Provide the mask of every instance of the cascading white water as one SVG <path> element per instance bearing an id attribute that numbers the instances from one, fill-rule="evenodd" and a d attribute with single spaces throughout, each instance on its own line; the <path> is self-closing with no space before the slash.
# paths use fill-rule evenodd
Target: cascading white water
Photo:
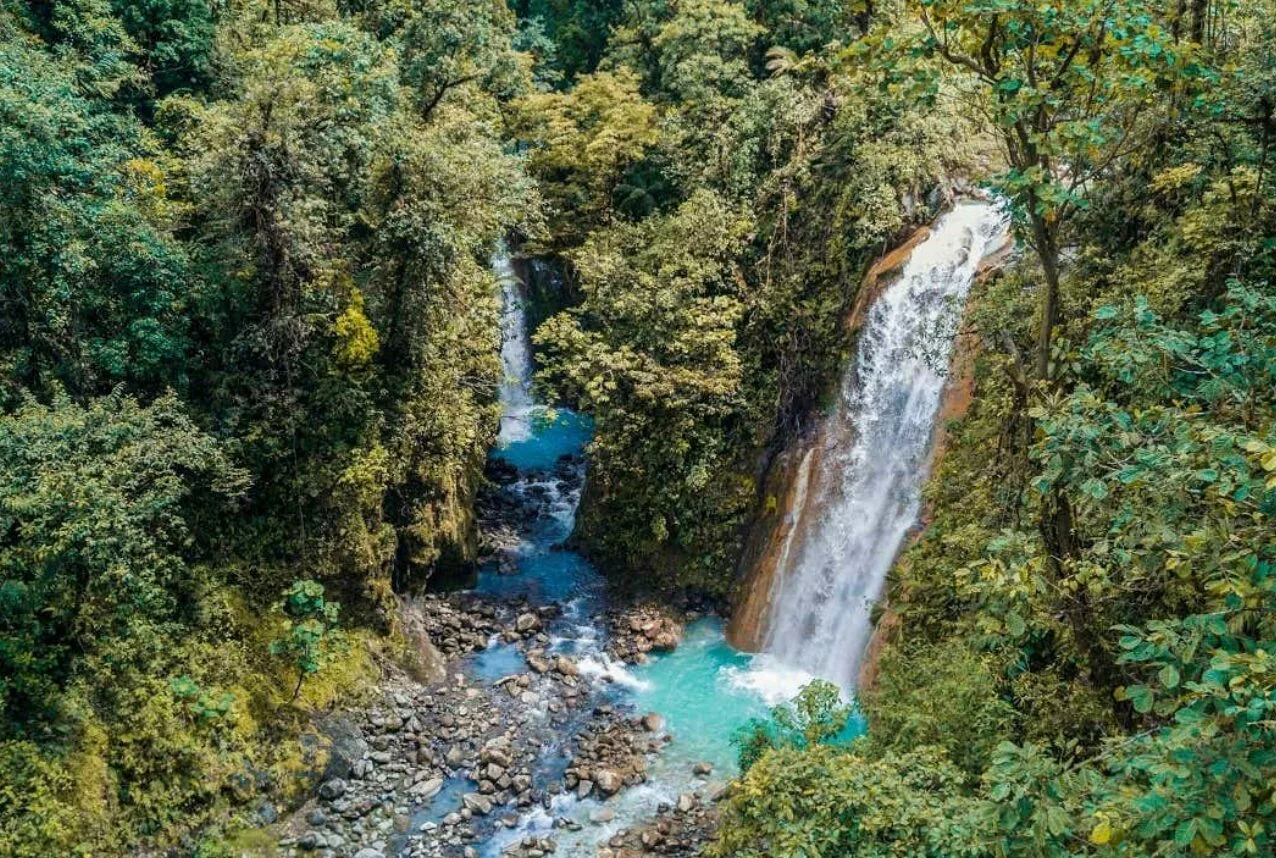
<path id="1" fill-rule="evenodd" d="M 508 252 L 503 245 L 492 258 L 492 268 L 499 281 L 502 295 L 501 318 L 501 355 L 503 376 L 499 392 L 502 413 L 498 442 L 503 445 L 530 437 L 534 405 L 531 388 L 531 351 L 525 316 L 525 287 L 515 272 Z"/>
<path id="2" fill-rule="evenodd" d="M 1005 231 L 1005 215 L 990 203 L 961 204 L 938 221 L 931 235 L 914 249 L 900 277 L 874 303 L 861 334 L 856 359 L 843 380 L 841 400 L 820 466 L 816 503 L 819 517 L 781 564 L 774 581 L 764 653 L 757 668 L 775 660 L 788 669 L 833 680 L 848 694 L 854 691 L 861 660 L 872 631 L 870 613 L 905 536 L 917 519 L 934 423 L 944 384 L 942 370 L 947 364 L 961 309 L 981 258 Z"/>

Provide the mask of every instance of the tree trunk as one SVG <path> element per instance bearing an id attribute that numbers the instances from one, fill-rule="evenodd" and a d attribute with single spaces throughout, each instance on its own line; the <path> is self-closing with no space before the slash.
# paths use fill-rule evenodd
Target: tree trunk
<path id="1" fill-rule="evenodd" d="M 1032 210 L 1030 217 L 1038 256 L 1042 266 L 1045 286 L 1042 298 L 1042 315 L 1036 355 L 1036 374 L 1040 380 L 1047 381 L 1049 376 L 1052 334 L 1059 317 L 1059 252 L 1055 228 L 1048 224 L 1043 217 Z"/>
<path id="2" fill-rule="evenodd" d="M 1208 0 L 1191 0 L 1191 28 L 1190 37 L 1191 41 L 1197 44 L 1204 44 L 1205 33 L 1209 7 Z"/>

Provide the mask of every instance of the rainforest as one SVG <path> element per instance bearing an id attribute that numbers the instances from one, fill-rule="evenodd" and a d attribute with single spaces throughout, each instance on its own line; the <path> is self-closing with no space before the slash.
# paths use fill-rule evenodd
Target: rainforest
<path id="1" fill-rule="evenodd" d="M 1141 858 L 1276 855 L 1276 4 L 1270 0 L 0 0 L 0 858 L 692 858 Z"/>

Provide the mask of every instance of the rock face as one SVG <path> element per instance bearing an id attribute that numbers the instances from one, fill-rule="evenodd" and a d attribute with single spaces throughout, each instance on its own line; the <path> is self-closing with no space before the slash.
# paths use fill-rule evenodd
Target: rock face
<path id="1" fill-rule="evenodd" d="M 424 685 L 432 685 L 443 681 L 446 676 L 446 660 L 431 640 L 427 627 L 426 612 L 419 600 L 409 600 L 404 604 L 400 614 L 404 633 L 408 646 L 407 668 L 414 679 Z"/>
<path id="2" fill-rule="evenodd" d="M 759 503 L 750 518 L 736 577 L 738 581 L 726 637 L 733 646 L 746 651 L 758 651 L 766 639 L 768 615 L 776 579 L 783 571 L 796 545 L 800 545 L 810 525 L 818 517 L 818 510 L 809 508 L 808 502 L 823 495 L 819 488 L 822 452 L 833 442 L 824 434 L 835 428 L 835 422 L 819 419 L 807 433 L 796 438 L 765 464 Z M 898 277 L 914 248 L 931 235 L 929 227 L 920 227 L 901 245 L 878 259 L 867 273 L 844 324 L 852 336 L 858 333 L 875 298 Z"/>
<path id="3" fill-rule="evenodd" d="M 764 643 L 767 617 L 777 574 L 787 563 L 794 546 L 801 542 L 818 511 L 808 506 L 807 500 L 813 477 L 817 480 L 823 448 L 817 431 L 797 439 L 786 449 L 777 454 L 767 469 L 762 495 L 765 499 L 761 509 L 754 514 L 740 562 L 741 574 L 735 595 L 735 605 L 726 632 L 727 639 L 736 648 L 746 651 L 758 651 Z"/>
<path id="4" fill-rule="evenodd" d="M 819 511 L 809 507 L 825 493 L 820 485 L 822 452 L 837 441 L 826 434 L 835 430 L 830 421 L 817 420 L 806 434 L 795 439 L 765 464 L 759 503 L 750 518 L 736 578 L 738 584 L 732 600 L 733 607 L 726 637 L 733 646 L 748 651 L 758 651 L 766 640 L 769 610 L 774 587 L 796 546 L 800 545 Z M 852 335 L 859 333 L 876 298 L 898 278 L 914 249 L 931 235 L 929 227 L 919 227 L 902 244 L 877 260 L 867 273 L 844 324 Z M 955 345 L 940 413 L 935 422 L 937 436 L 932 446 L 932 470 L 944 447 L 943 428 L 951 418 L 960 417 L 969 403 L 974 354 L 978 346 L 971 337 L 960 337 Z M 986 255 L 979 277 L 1003 263 L 1008 244 Z M 863 667 L 872 671 L 868 659 Z"/>

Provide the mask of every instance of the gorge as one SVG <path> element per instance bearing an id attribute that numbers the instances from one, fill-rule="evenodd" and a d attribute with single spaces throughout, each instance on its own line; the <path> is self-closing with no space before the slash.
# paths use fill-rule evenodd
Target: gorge
<path id="1" fill-rule="evenodd" d="M 932 429 L 957 321 L 979 261 L 1004 236 L 1004 216 L 995 205 L 977 201 L 958 203 L 913 250 L 900 272 L 874 297 L 836 406 L 820 435 L 822 468 L 791 513 L 807 520 L 792 529 L 782 568 L 776 570 L 764 646 L 756 656 L 736 651 L 726 641 L 722 621 L 711 616 L 691 620 L 676 648 L 629 666 L 610 654 L 606 581 L 587 560 L 563 544 L 570 535 L 584 478 L 590 421 L 572 412 L 536 404 L 531 388 L 532 370 L 518 282 L 504 253 L 493 260 L 503 293 L 502 437 L 493 454 L 519 539 L 481 569 L 474 596 L 496 600 L 523 599 L 533 611 L 551 610 L 547 646 L 533 650 L 497 636 L 463 668 L 477 682 L 503 684 L 526 670 L 526 661 L 568 659 L 586 684 L 586 705 L 660 719 L 656 733 L 669 744 L 651 758 L 639 783 L 609 794 L 563 790 L 560 782 L 588 716 L 555 721 L 551 734 L 532 740 L 531 790 L 546 796 L 507 828 L 476 825 L 482 855 L 536 850 L 552 839 L 557 854 L 589 856 L 625 831 L 655 820 L 662 808 L 689 808 L 715 794 L 736 766 L 730 736 L 745 723 L 793 697 L 811 678 L 829 679 L 853 696 L 855 672 L 871 631 L 870 615 L 885 573 L 916 515 Z M 460 796 L 466 786 L 444 787 L 435 802 Z M 712 785 L 698 770 L 711 771 L 720 786 Z"/>
<path id="2" fill-rule="evenodd" d="M 1032 0 L 7 0 L 0 4 L 0 858 L 1245 858 L 1276 853 L 1276 1 Z"/>

